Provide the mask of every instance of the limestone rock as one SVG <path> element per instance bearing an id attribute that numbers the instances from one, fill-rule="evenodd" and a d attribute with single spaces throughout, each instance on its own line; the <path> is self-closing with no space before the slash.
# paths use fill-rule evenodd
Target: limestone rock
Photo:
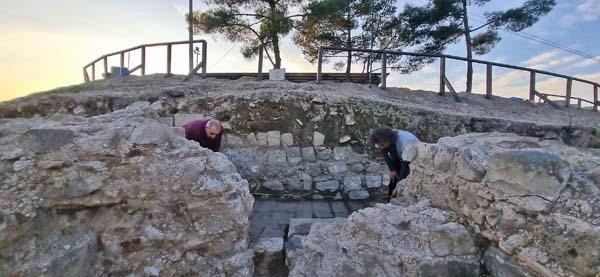
<path id="1" fill-rule="evenodd" d="M 251 246 L 254 252 L 254 276 L 275 276 L 280 277 L 287 276 L 287 268 L 284 261 L 284 243 L 283 238 L 261 238 Z"/>
<path id="2" fill-rule="evenodd" d="M 279 131 L 271 131 L 267 132 L 267 145 L 270 147 L 279 147 L 281 144 L 281 132 Z"/>
<path id="3" fill-rule="evenodd" d="M 294 145 L 293 135 L 290 133 L 283 133 L 281 137 L 281 144 L 284 146 L 288 147 Z"/>
<path id="4" fill-rule="evenodd" d="M 429 241 L 434 229 L 442 226 L 448 221 L 448 213 L 427 206 L 423 204 L 406 207 L 379 204 L 375 207 L 357 211 L 345 219 L 335 219 L 329 222 L 313 222 L 307 235 L 296 235 L 288 240 L 288 248 L 286 262 L 290 271 L 290 276 L 306 275 L 311 276 L 325 276 L 335 272 L 335 275 L 346 276 L 358 275 L 363 276 L 479 276 L 479 257 L 474 253 L 457 252 L 458 256 L 439 257 L 429 250 L 423 241 Z M 444 238 L 452 242 L 445 243 L 458 246 L 463 242 L 458 239 L 469 238 L 464 236 Z"/>
<path id="5" fill-rule="evenodd" d="M 99 116 L 72 119 L 63 126 L 61 121 L 50 118 L 39 118 L 34 121 L 19 119 L 3 119 L 4 125 L 0 125 L 0 134 L 26 134 L 5 136 L 0 142 L 2 156 L 0 178 L 4 177 L 7 170 L 11 170 L 10 183 L 2 179 L 0 187 L 0 246 L 0 272 L 13 276 L 61 276 L 158 275 L 173 276 L 189 274 L 197 276 L 213 276 L 226 275 L 249 276 L 253 272 L 252 251 L 248 249 L 248 220 L 253 202 L 246 180 L 242 179 L 225 155 L 201 148 L 198 144 L 174 135 L 171 127 L 159 123 L 147 103 L 134 103 L 127 108 Z M 5 159 L 19 156 L 18 172 L 4 167 Z M 22 144 L 22 153 L 15 155 L 2 150 Z"/>

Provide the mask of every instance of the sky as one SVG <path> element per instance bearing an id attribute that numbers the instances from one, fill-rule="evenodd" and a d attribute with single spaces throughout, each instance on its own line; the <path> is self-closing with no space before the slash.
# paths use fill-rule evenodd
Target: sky
<path id="1" fill-rule="evenodd" d="M 38 92 L 83 82 L 82 66 L 104 54 L 146 43 L 187 40 L 187 29 L 184 15 L 187 11 L 188 0 L 105 0 L 101 1 L 81 0 L 3 0 L 0 6 L 0 102 Z M 578 50 L 594 56 L 600 56 L 600 0 L 559 0 L 554 10 L 525 32 Z M 474 58 L 535 68 L 600 82 L 600 63 L 501 31 L 502 40 L 490 53 Z M 208 43 L 208 72 L 255 72 L 258 60 L 247 60 L 242 57 L 239 44 L 227 41 L 221 36 L 197 35 L 195 39 L 206 39 Z M 408 75 L 393 72 L 389 78 L 389 86 L 407 87 L 413 89 L 438 90 L 438 66 L 437 61 L 423 68 L 420 72 Z M 494 68 L 494 94 L 526 97 L 528 92 L 528 73 Z M 306 62 L 299 47 L 294 46 L 290 35 L 282 40 L 282 62 L 287 72 L 316 72 L 316 65 Z M 147 73 L 164 73 L 166 69 L 166 47 L 147 49 Z M 478 16 L 487 11 L 500 10 L 521 5 L 524 0 L 494 0 L 482 8 L 472 8 L 471 25 L 475 28 L 479 23 Z M 466 66 L 463 62 L 449 61 L 447 65 L 448 78 L 457 90 L 464 90 Z M 565 94 L 566 80 L 539 76 L 538 89 L 545 93 Z M 187 46 L 180 46 L 173 49 L 173 73 L 185 74 L 187 68 Z M 474 83 L 474 93 L 485 93 L 485 66 L 475 66 Z M 592 100 L 592 86 L 573 82 L 573 95 Z M 465 56 L 464 41 L 460 41 L 446 49 L 445 54 Z M 140 54 L 136 52 L 126 56 L 125 64 L 131 68 L 139 64 Z M 197 9 L 206 9 L 205 1 L 193 0 Z M 108 60 L 111 66 L 119 65 L 118 58 Z M 100 62 L 97 66 L 97 78 L 100 78 L 102 66 Z M 324 67 L 324 71 L 333 71 L 332 62 Z M 425 0 L 411 0 L 413 4 L 424 4 Z M 409 1 L 398 0 L 398 5 L 402 6 Z"/>

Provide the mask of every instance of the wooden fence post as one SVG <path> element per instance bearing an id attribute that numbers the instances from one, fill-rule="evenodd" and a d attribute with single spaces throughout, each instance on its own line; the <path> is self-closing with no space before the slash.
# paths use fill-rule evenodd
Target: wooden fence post
<path id="1" fill-rule="evenodd" d="M 258 69 L 257 80 L 260 81 L 262 80 L 262 76 L 263 58 L 264 46 L 262 45 L 259 46 L 258 61 Z"/>
<path id="2" fill-rule="evenodd" d="M 565 107 L 569 108 L 570 106 L 571 97 L 572 87 L 572 79 L 568 78 L 570 79 L 567 79 L 566 91 L 565 106 Z"/>
<path id="3" fill-rule="evenodd" d="M 172 72 L 171 67 L 172 69 L 172 44 L 168 44 L 167 47 L 167 76 L 170 76 Z"/>
<path id="4" fill-rule="evenodd" d="M 202 71 L 201 76 L 203 79 L 207 77 L 207 43 L 208 42 L 204 41 L 200 44 L 202 44 L 202 63 L 203 63 L 202 67 Z"/>
<path id="5" fill-rule="evenodd" d="M 318 52 L 318 60 L 317 77 L 317 83 L 318 85 L 321 81 L 322 77 L 322 70 L 323 52 L 323 47 L 319 47 Z"/>
<path id="6" fill-rule="evenodd" d="M 382 84 L 381 88 L 384 89 L 386 89 L 387 73 L 387 56 L 385 52 L 383 52 L 382 55 L 382 76 Z"/>
<path id="7" fill-rule="evenodd" d="M 119 77 L 122 77 L 123 73 L 122 70 L 123 72 L 125 57 L 124 52 L 121 52 L 120 55 L 120 62 Z"/>
<path id="8" fill-rule="evenodd" d="M 84 67 L 83 70 L 84 83 L 88 83 L 89 81 L 89 77 L 87 73 L 86 67 Z"/>
<path id="9" fill-rule="evenodd" d="M 104 68 L 104 78 L 106 78 L 108 74 L 108 57 L 105 56 L 103 60 Z"/>
<path id="10" fill-rule="evenodd" d="M 143 76 L 145 75 L 146 67 L 146 50 L 145 46 L 142 46 L 141 51 L 141 75 Z"/>
<path id="11" fill-rule="evenodd" d="M 529 102 L 530 100 L 533 104 L 535 101 L 536 83 L 536 75 L 535 71 L 530 71 L 530 85 L 529 98 Z"/>
<path id="12" fill-rule="evenodd" d="M 91 65 L 92 70 L 91 68 L 92 81 L 95 81 L 95 63 Z"/>
<path id="13" fill-rule="evenodd" d="M 598 94 L 598 85 L 594 85 L 594 103 L 593 108 L 596 112 L 598 109 L 598 101 L 599 103 Z"/>
<path id="14" fill-rule="evenodd" d="M 491 99 L 492 97 L 492 65 L 488 63 L 486 66 L 486 97 L 487 99 Z"/>
<path id="15" fill-rule="evenodd" d="M 439 94 L 443 96 L 445 95 L 445 80 L 444 82 L 445 76 L 445 66 L 446 68 L 445 60 L 445 56 L 441 56 L 440 59 L 440 83 Z"/>

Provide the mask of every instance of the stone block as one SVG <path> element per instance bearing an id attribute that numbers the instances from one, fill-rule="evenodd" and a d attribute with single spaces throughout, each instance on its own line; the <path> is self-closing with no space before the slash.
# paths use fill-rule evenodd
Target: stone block
<path id="1" fill-rule="evenodd" d="M 328 166 L 328 172 L 331 174 L 337 175 L 345 173 L 349 170 L 348 169 L 347 165 L 343 162 L 330 162 Z"/>
<path id="2" fill-rule="evenodd" d="M 278 69 L 273 69 L 269 70 L 269 80 L 276 81 L 281 81 L 285 80 L 285 68 L 282 68 Z"/>
<path id="3" fill-rule="evenodd" d="M 566 185 L 568 181 L 571 171 L 567 162 L 552 154 L 537 150 L 510 150 L 492 154 L 488 162 L 487 173 L 484 180 L 489 186 L 502 191 L 507 195 L 518 196 L 538 196 L 551 201 L 555 200 Z"/>
<path id="4" fill-rule="evenodd" d="M 290 133 L 285 133 L 281 135 L 281 141 L 282 145 L 288 147 L 294 145 L 293 135 Z"/>
<path id="5" fill-rule="evenodd" d="M 362 200 L 367 199 L 369 198 L 369 194 L 368 191 L 364 190 L 353 190 L 348 193 L 348 197 L 353 200 Z"/>
<path id="6" fill-rule="evenodd" d="M 286 149 L 288 163 L 293 166 L 294 166 L 302 162 L 302 156 L 301 152 L 300 147 L 290 147 Z"/>
<path id="7" fill-rule="evenodd" d="M 238 147 L 243 146 L 243 142 L 241 138 L 238 136 L 230 134 L 227 134 L 225 139 L 226 143 L 225 145 L 228 147 Z"/>
<path id="8" fill-rule="evenodd" d="M 363 164 L 361 163 L 355 163 L 350 166 L 350 170 L 354 172 L 359 173 L 363 172 L 365 168 Z"/>
<path id="9" fill-rule="evenodd" d="M 365 177 L 365 181 L 367 188 L 377 188 L 382 186 L 382 181 L 381 176 L 377 175 L 368 175 L 366 176 Z"/>
<path id="10" fill-rule="evenodd" d="M 272 166 L 285 166 L 287 165 L 286 158 L 286 153 L 284 150 L 274 149 L 273 150 L 269 150 L 267 153 L 267 163 Z"/>
<path id="11" fill-rule="evenodd" d="M 173 126 L 177 127 L 181 127 L 186 124 L 190 122 L 196 120 L 201 119 L 205 116 L 201 114 L 192 114 L 178 113 L 173 115 Z"/>
<path id="12" fill-rule="evenodd" d="M 344 191 L 348 192 L 361 189 L 362 181 L 362 177 L 360 176 L 346 176 L 343 181 L 343 185 Z"/>
<path id="13" fill-rule="evenodd" d="M 325 139 L 325 135 L 322 134 L 322 133 L 315 131 L 313 135 L 313 146 L 322 146 L 324 143 Z"/>
<path id="14" fill-rule="evenodd" d="M 174 126 L 174 121 L 173 117 L 162 117 L 158 119 L 159 122 L 164 125 L 170 126 Z"/>
<path id="15" fill-rule="evenodd" d="M 267 147 L 268 145 L 267 137 L 267 133 L 261 132 L 259 132 L 256 134 L 257 146 L 263 147 Z"/>
<path id="16" fill-rule="evenodd" d="M 254 133 L 250 133 L 246 135 L 246 144 L 250 146 L 258 146 L 258 142 L 255 134 Z"/>
<path id="17" fill-rule="evenodd" d="M 334 160 L 339 161 L 345 161 L 349 160 L 352 156 L 353 152 L 351 147 L 347 146 L 348 147 L 335 147 L 333 152 Z"/>
<path id="18" fill-rule="evenodd" d="M 59 150 L 64 145 L 72 143 L 74 139 L 74 135 L 73 131 L 66 129 L 31 129 L 25 132 L 21 140 L 24 147 L 33 152 L 38 153 L 47 153 Z"/>
<path id="19" fill-rule="evenodd" d="M 311 145 L 310 147 L 305 147 L 301 148 L 301 151 L 302 157 L 304 161 L 316 161 L 316 157 L 314 149 Z"/>
<path id="20" fill-rule="evenodd" d="M 320 160 L 329 160 L 331 156 L 332 152 L 333 151 L 325 147 L 316 147 L 315 149 L 317 154 L 317 158 Z"/>
<path id="21" fill-rule="evenodd" d="M 468 181 L 476 182 L 480 182 L 485 175 L 486 171 L 487 156 L 481 148 L 476 144 L 475 144 L 463 149 L 459 154 L 457 165 L 457 173 L 458 177 Z"/>
<path id="22" fill-rule="evenodd" d="M 282 182 L 278 180 L 270 180 L 262 182 L 262 187 L 273 191 L 281 191 L 285 190 L 285 188 Z"/>
<path id="23" fill-rule="evenodd" d="M 268 147 L 280 147 L 281 143 L 281 132 L 279 131 L 271 131 L 267 132 L 267 143 Z"/>
<path id="24" fill-rule="evenodd" d="M 339 182 L 336 180 L 330 180 L 332 181 L 327 181 L 317 182 L 316 185 L 316 189 L 320 191 L 337 191 L 339 188 Z"/>

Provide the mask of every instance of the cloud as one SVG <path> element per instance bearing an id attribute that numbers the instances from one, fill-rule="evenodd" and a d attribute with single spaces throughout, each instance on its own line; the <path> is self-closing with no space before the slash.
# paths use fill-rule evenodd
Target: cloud
<path id="1" fill-rule="evenodd" d="M 560 54 L 559 50 L 551 50 L 553 51 L 548 51 L 537 55 L 527 60 L 521 63 L 528 66 L 532 66 L 538 64 L 542 64 L 555 57 L 559 55 Z"/>
<path id="2" fill-rule="evenodd" d="M 583 68 L 592 66 L 596 65 L 596 66 L 600 65 L 600 60 L 600 56 L 597 56 L 595 57 L 594 58 L 599 61 L 597 61 L 590 59 L 585 59 L 573 65 L 574 68 Z"/>
<path id="3" fill-rule="evenodd" d="M 561 22 L 565 25 L 572 25 L 579 22 L 587 22 L 596 21 L 600 19 L 600 0 L 579 0 L 574 7 L 573 11 L 565 15 L 561 18 Z"/>
<path id="4" fill-rule="evenodd" d="M 172 6 L 178 13 L 184 16 L 188 13 L 189 9 L 189 8 L 180 4 L 174 3 L 173 2 Z"/>

